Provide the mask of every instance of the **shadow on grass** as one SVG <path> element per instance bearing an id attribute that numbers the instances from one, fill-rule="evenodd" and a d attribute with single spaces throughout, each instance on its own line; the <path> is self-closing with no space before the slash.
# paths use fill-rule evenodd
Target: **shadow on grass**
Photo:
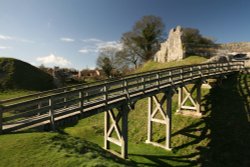
<path id="1" fill-rule="evenodd" d="M 193 139 L 190 142 L 174 147 L 171 156 L 167 155 L 147 155 L 129 154 L 131 155 L 145 158 L 157 164 L 155 165 L 148 163 L 137 163 L 138 165 L 149 166 L 171 166 L 171 164 L 181 164 L 178 166 L 233 166 L 250 167 L 250 126 L 249 117 L 250 113 L 249 108 L 250 104 L 249 100 L 250 92 L 249 94 L 250 82 L 249 75 L 233 75 L 228 77 L 228 79 L 222 81 L 222 84 L 211 89 L 210 93 L 204 97 L 203 104 L 205 110 L 204 117 L 199 121 L 184 128 L 172 134 L 173 137 L 177 135 L 183 135 Z M 195 147 L 193 153 L 185 155 L 185 152 L 180 155 L 174 153 L 180 151 L 192 145 Z M 199 146 L 199 143 L 206 139 L 210 141 L 207 146 Z M 199 131 L 199 133 L 192 133 Z"/>
<path id="2" fill-rule="evenodd" d="M 241 76 L 242 77 L 238 77 L 239 89 L 242 96 L 244 100 L 245 107 L 246 113 L 248 120 L 249 123 L 250 121 L 250 75 L 249 72 L 247 76 L 246 74 Z"/>
<path id="3" fill-rule="evenodd" d="M 199 161 L 205 166 L 243 166 L 245 167 L 250 166 L 250 158 L 249 160 L 250 152 L 250 124 L 248 121 L 248 117 L 245 113 L 249 114 L 249 103 L 248 99 L 250 95 L 249 93 L 250 81 L 247 75 L 242 74 L 238 76 L 237 75 L 233 75 L 223 82 L 222 86 L 213 88 L 210 93 L 206 98 L 207 102 L 206 106 L 211 106 L 211 112 L 206 121 L 208 126 L 211 131 L 211 141 L 206 148 L 200 148 L 201 157 Z"/>

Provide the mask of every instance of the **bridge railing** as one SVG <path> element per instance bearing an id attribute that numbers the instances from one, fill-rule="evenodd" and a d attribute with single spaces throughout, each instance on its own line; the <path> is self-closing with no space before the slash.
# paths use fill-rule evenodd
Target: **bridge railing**
<path id="1" fill-rule="evenodd" d="M 0 130 L 9 131 L 15 130 L 46 121 L 50 121 L 52 123 L 61 117 L 76 113 L 86 112 L 113 104 L 123 100 L 128 100 L 135 97 L 152 91 L 161 89 L 185 82 L 191 81 L 196 79 L 238 71 L 244 68 L 244 62 L 238 61 L 237 62 L 219 63 L 214 63 L 185 66 L 176 67 L 131 75 L 127 77 L 101 81 L 91 84 L 79 85 L 35 94 L 23 97 L 1 101 L 0 122 Z"/>

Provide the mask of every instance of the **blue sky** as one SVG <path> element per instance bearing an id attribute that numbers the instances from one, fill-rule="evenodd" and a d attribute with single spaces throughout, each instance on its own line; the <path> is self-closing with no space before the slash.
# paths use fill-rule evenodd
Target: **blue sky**
<path id="1" fill-rule="evenodd" d="M 123 33 L 129 31 L 137 20 L 146 15 L 153 15 L 160 16 L 163 20 L 166 27 L 166 33 L 170 29 L 178 25 L 185 27 L 189 27 L 198 28 L 203 35 L 216 38 L 219 43 L 246 41 L 250 41 L 250 0 L 0 0 L 0 56 L 17 58 L 37 66 L 41 64 L 52 67 L 55 65 L 79 69 L 95 67 L 99 49 L 106 46 L 114 46 L 119 47 L 119 41 Z"/>

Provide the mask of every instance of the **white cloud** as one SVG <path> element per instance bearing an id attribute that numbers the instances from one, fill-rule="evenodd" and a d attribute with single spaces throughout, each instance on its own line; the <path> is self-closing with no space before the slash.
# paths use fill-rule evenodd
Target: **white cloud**
<path id="1" fill-rule="evenodd" d="M 12 40 L 12 37 L 4 35 L 1 35 L 0 33 L 0 40 Z"/>
<path id="2" fill-rule="evenodd" d="M 107 47 L 113 47 L 118 49 L 118 50 L 122 49 L 122 44 L 118 41 L 104 41 L 99 39 L 93 38 L 88 38 L 90 39 L 85 39 L 81 40 L 86 44 L 78 51 L 83 54 L 92 53 L 96 53 L 100 51 L 100 49 Z"/>
<path id="3" fill-rule="evenodd" d="M 34 41 L 22 38 L 9 36 L 4 35 L 0 34 L 0 40 L 9 40 L 18 42 L 29 43 L 36 43 Z"/>
<path id="4" fill-rule="evenodd" d="M 85 48 L 86 49 L 80 49 L 79 52 L 84 54 L 85 53 L 89 53 L 91 51 L 89 50 Z"/>
<path id="5" fill-rule="evenodd" d="M 71 62 L 64 58 L 59 56 L 55 56 L 54 54 L 50 54 L 50 55 L 42 57 L 39 57 L 35 60 L 45 65 L 49 65 L 60 66 L 67 66 L 71 65 Z"/>
<path id="6" fill-rule="evenodd" d="M 22 39 L 18 38 L 20 39 L 16 38 L 16 42 L 17 41 L 25 43 L 36 43 L 34 41 L 27 39 Z"/>
<path id="7" fill-rule="evenodd" d="M 5 46 L 0 46 L 0 50 L 4 50 L 11 49 L 11 47 Z"/>
<path id="8" fill-rule="evenodd" d="M 59 39 L 62 41 L 65 42 L 74 42 L 75 40 L 75 39 L 63 37 Z"/>
<path id="9" fill-rule="evenodd" d="M 109 47 L 113 47 L 118 49 L 119 51 L 122 47 L 122 44 L 120 42 L 116 41 L 108 41 L 104 42 L 97 44 L 97 49 L 99 50 L 103 48 Z"/>
<path id="10" fill-rule="evenodd" d="M 87 43 L 92 42 L 104 42 L 102 40 L 95 38 L 91 38 L 87 39 L 83 39 L 82 41 Z"/>

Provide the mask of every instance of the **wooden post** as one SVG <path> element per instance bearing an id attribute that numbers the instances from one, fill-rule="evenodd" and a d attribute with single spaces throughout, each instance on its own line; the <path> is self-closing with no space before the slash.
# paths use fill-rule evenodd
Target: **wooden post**
<path id="1" fill-rule="evenodd" d="M 183 82 L 183 68 L 181 68 L 180 71 L 180 78 Z"/>
<path id="2" fill-rule="evenodd" d="M 142 86 L 143 93 L 145 90 L 145 78 L 143 76 L 141 80 Z"/>
<path id="3" fill-rule="evenodd" d="M 39 101 L 38 104 L 38 109 L 41 109 L 41 101 Z M 41 96 L 38 96 L 39 99 Z M 40 113 L 39 112 L 39 114 L 40 114 Z"/>
<path id="4" fill-rule="evenodd" d="M 108 140 L 108 136 L 109 138 L 108 133 L 108 132 L 110 128 L 110 118 L 108 114 L 108 111 L 105 111 L 104 114 L 104 149 L 108 150 L 109 148 L 110 150 L 110 142 Z"/>
<path id="5" fill-rule="evenodd" d="M 203 76 L 202 69 L 200 65 L 198 66 L 199 72 L 198 70 L 200 78 L 204 77 Z"/>
<path id="6" fill-rule="evenodd" d="M 209 68 L 209 64 L 205 65 L 207 66 L 206 73 L 208 73 L 208 75 L 210 71 Z"/>
<path id="7" fill-rule="evenodd" d="M 128 109 L 127 105 L 124 104 L 124 106 L 123 104 L 121 109 L 122 115 L 122 136 L 123 140 L 122 141 L 121 154 L 122 158 L 126 159 L 128 156 L 128 117 L 129 107 Z"/>
<path id="8" fill-rule="evenodd" d="M 152 126 L 151 117 L 153 108 L 152 103 L 152 97 L 148 97 L 148 127 L 147 138 L 146 143 L 150 143 L 152 140 Z"/>
<path id="9" fill-rule="evenodd" d="M 105 101 L 106 106 L 108 103 L 108 91 L 107 84 L 105 84 L 103 88 L 104 96 L 103 97 Z"/>
<path id="10" fill-rule="evenodd" d="M 83 93 L 81 89 L 79 92 L 79 104 L 80 112 L 82 115 L 83 111 Z"/>
<path id="11" fill-rule="evenodd" d="M 197 83 L 197 89 L 196 104 L 196 112 L 199 114 L 201 114 L 201 85 L 202 85 L 200 81 Z"/>
<path id="12" fill-rule="evenodd" d="M 171 150 L 171 136 L 172 120 L 172 92 L 170 91 L 168 92 L 167 93 L 167 101 L 166 116 L 167 125 L 166 128 L 166 149 Z"/>
<path id="13" fill-rule="evenodd" d="M 67 108 L 69 106 L 66 104 L 67 100 L 67 95 L 65 93 L 64 102 L 64 108 Z M 64 88 L 64 92 L 67 92 L 66 88 L 65 90 Z"/>
<path id="14" fill-rule="evenodd" d="M 128 84 L 127 80 L 124 80 L 123 87 L 124 85 L 124 92 L 126 96 L 127 99 L 131 98 L 129 96 L 129 92 L 128 87 L 127 89 Z"/>
<path id="15" fill-rule="evenodd" d="M 55 131 L 55 124 L 54 115 L 53 106 L 52 97 L 50 97 L 49 100 L 49 107 L 50 105 L 49 112 L 50 122 L 52 131 Z"/>
<path id="16" fill-rule="evenodd" d="M 156 76 L 157 82 L 157 86 L 159 90 L 160 83 L 159 79 L 160 79 L 159 73 L 157 73 Z"/>
<path id="17" fill-rule="evenodd" d="M 190 78 L 193 78 L 193 67 L 190 67 Z"/>
<path id="18" fill-rule="evenodd" d="M 40 100 L 38 103 L 38 107 L 36 108 L 41 109 L 42 104 Z M 40 114 L 40 112 L 38 112 L 37 115 L 38 117 Z M 39 94 L 38 98 L 42 97 L 40 96 Z"/>
<path id="19" fill-rule="evenodd" d="M 181 110 L 181 109 L 182 103 L 181 105 L 183 98 L 183 89 L 184 88 L 180 87 L 178 89 L 178 107 L 176 112 L 180 112 Z"/>
<path id="20" fill-rule="evenodd" d="M 172 83 L 172 71 L 169 71 L 169 81 L 171 85 Z"/>

